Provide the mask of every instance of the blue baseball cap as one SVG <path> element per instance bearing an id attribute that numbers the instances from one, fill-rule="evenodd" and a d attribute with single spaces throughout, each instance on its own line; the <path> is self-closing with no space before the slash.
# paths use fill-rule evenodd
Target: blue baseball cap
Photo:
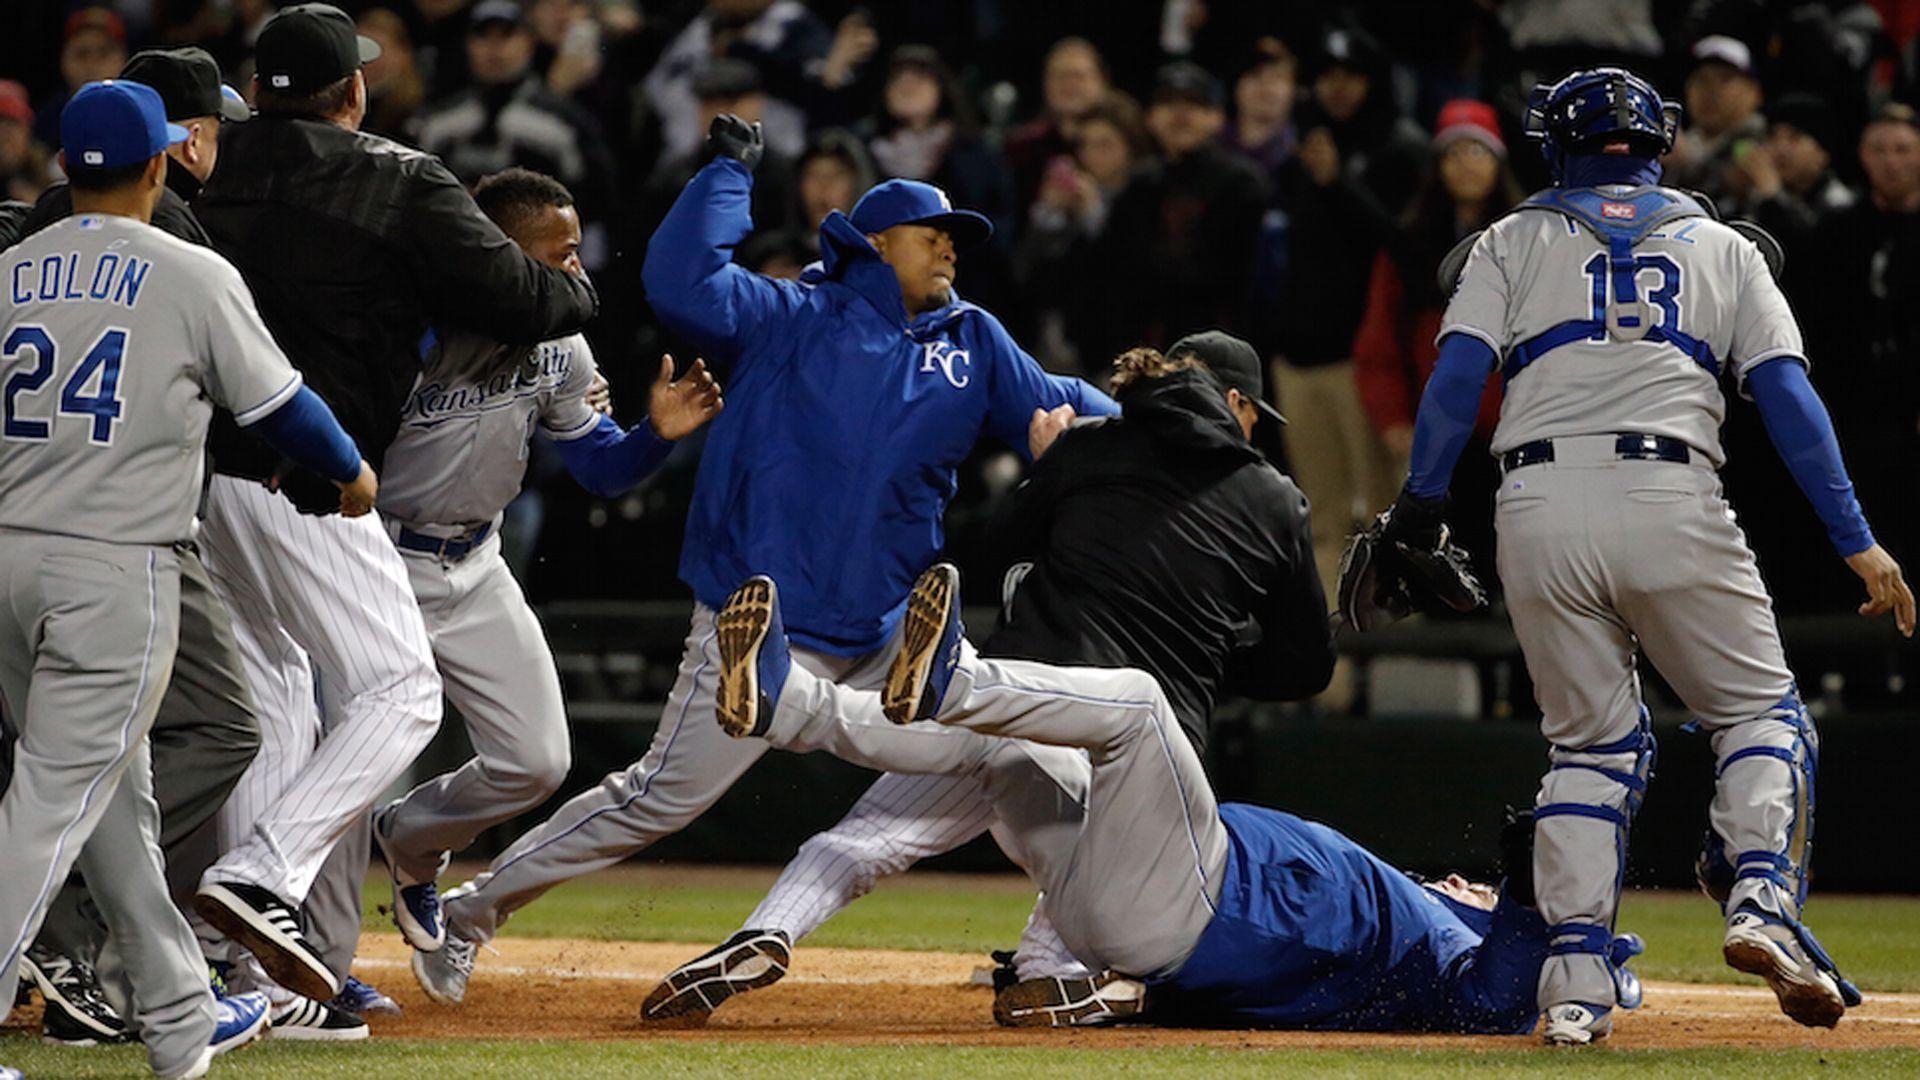
<path id="1" fill-rule="evenodd" d="M 958 247 L 967 247 L 992 237 L 993 227 L 988 218 L 975 211 L 954 209 L 946 193 L 932 184 L 907 179 L 890 179 L 871 188 L 858 200 L 849 216 L 852 224 L 864 234 L 876 234 L 895 226 L 909 224 L 932 226 L 947 231 Z"/>
<path id="2" fill-rule="evenodd" d="M 67 169 L 109 169 L 148 161 L 171 145 L 188 139 L 186 128 L 167 122 L 165 107 L 158 92 L 148 86 L 121 78 L 87 83 L 65 104 L 61 116 L 61 134 Z"/>

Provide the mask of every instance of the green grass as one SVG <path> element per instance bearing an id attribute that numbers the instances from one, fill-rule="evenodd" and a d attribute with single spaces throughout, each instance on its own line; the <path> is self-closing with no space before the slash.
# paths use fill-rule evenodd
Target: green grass
<path id="1" fill-rule="evenodd" d="M 1627 1074 L 1737 1080 L 1818 1075 L 1912 1076 L 1920 1072 L 1920 1050 L 1775 1052 L 1733 1049 L 1678 1051 L 1595 1051 L 1556 1055 L 1549 1064 L 1538 1049 L 1322 1051 L 1186 1048 L 1114 1050 L 903 1046 L 887 1047 L 802 1047 L 764 1043 L 384 1042 L 377 1040 L 351 1047 L 267 1044 L 242 1051 L 217 1063 L 213 1077 L 334 1080 L 342 1076 L 478 1076 L 540 1080 L 671 1075 L 676 1080 L 747 1075 L 795 1077 L 914 1077 L 941 1076 L 1050 1077 L 1086 1075 L 1188 1076 L 1214 1078 L 1289 1076 L 1344 1077 L 1534 1077 L 1550 1069 L 1556 1079 Z M 24 1044 L 4 1044 L 12 1063 L 33 1079 L 138 1076 L 145 1062 L 136 1048 L 65 1052 Z"/>

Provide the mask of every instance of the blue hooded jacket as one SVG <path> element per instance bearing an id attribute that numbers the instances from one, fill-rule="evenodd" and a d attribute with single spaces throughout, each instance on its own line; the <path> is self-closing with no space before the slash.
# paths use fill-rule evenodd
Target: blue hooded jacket
<path id="1" fill-rule="evenodd" d="M 711 425 L 691 508 L 679 573 L 701 603 L 717 608 L 748 575 L 770 574 L 780 585 L 785 627 L 796 644 L 844 656 L 877 650 L 891 635 L 913 581 L 943 548 L 942 515 L 957 486 L 955 471 L 982 435 L 992 435 L 1025 456 L 1032 410 L 1070 403 L 1081 416 L 1118 414 L 1115 402 L 1080 380 L 1050 375 L 1015 343 L 993 315 L 961 300 L 909 320 L 895 273 L 845 216 L 835 211 L 821 226 L 822 261 L 797 282 L 770 279 L 731 264 L 733 250 L 750 232 L 751 173 L 737 161 L 719 157 L 691 179 L 653 237 L 642 272 L 647 296 L 657 314 L 726 377 L 726 407 Z"/>

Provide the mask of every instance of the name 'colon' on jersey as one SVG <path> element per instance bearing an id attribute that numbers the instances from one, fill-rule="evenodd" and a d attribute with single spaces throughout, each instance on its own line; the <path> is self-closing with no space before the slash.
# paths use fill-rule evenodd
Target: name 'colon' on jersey
<path id="1" fill-rule="evenodd" d="M 1730 374 L 1738 382 L 1757 364 L 1783 355 L 1804 359 L 1802 334 L 1757 248 L 1733 229 L 1705 217 L 1671 221 L 1636 246 L 1638 292 L 1656 326 L 1676 327 L 1709 347 L 1720 371 L 1716 375 L 1672 343 L 1583 338 L 1540 355 L 1508 381 L 1492 448 L 1496 454 L 1542 438 L 1626 432 L 1649 433 L 1677 438 L 1704 454 L 1716 468 L 1725 460 L 1718 434 L 1726 404 L 1719 377 Z M 1485 341 L 1503 363 L 1514 346 L 1565 322 L 1605 318 L 1604 304 L 1612 298 L 1603 244 L 1587 229 L 1556 211 L 1530 210 L 1511 214 L 1492 225 L 1474 246 L 1444 317 L 1440 337 L 1460 332 Z"/>

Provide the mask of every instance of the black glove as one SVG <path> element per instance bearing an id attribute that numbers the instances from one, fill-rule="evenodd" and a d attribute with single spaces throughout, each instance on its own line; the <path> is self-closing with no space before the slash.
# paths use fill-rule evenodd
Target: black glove
<path id="1" fill-rule="evenodd" d="M 708 159 L 727 157 L 740 161 L 750 171 L 754 170 L 764 155 L 765 146 L 761 123 L 756 121 L 750 124 L 733 114 L 723 114 L 712 120 L 707 137 Z"/>
<path id="2" fill-rule="evenodd" d="M 1363 632 L 1384 626 L 1418 610 L 1429 610 L 1442 605 L 1464 613 L 1485 606 L 1485 592 L 1472 571 L 1467 553 L 1451 542 L 1444 519 L 1445 499 L 1426 500 L 1403 493 L 1392 507 L 1378 515 L 1369 526 L 1351 538 L 1341 560 L 1337 597 L 1339 616 L 1348 624 Z"/>
<path id="3" fill-rule="evenodd" d="M 1388 513 L 1383 535 L 1389 542 L 1404 543 L 1417 549 L 1433 550 L 1439 546 L 1441 531 L 1444 527 L 1448 503 L 1445 495 L 1430 499 L 1415 496 L 1403 490 Z"/>

